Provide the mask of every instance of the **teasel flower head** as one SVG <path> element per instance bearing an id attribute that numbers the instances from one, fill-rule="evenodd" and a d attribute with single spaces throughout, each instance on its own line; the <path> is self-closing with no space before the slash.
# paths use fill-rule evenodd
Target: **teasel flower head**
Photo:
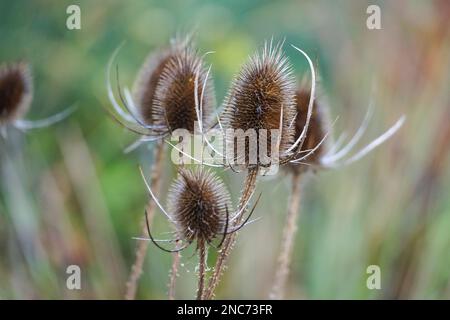
<path id="1" fill-rule="evenodd" d="M 206 68 L 203 59 L 190 43 L 190 37 L 182 40 L 178 38 L 173 40 L 170 46 L 150 55 L 142 66 L 135 82 L 133 94 L 125 87 L 123 94 L 119 84 L 118 91 L 122 106 L 116 100 L 110 82 L 110 70 L 118 49 L 113 55 L 110 61 L 107 72 L 107 84 L 109 97 L 115 112 L 115 118 L 122 124 L 131 130 L 143 136 L 140 141 L 146 141 L 157 140 L 178 129 L 185 129 L 192 133 L 196 130 L 195 123 L 204 126 L 208 126 L 215 100 L 212 81 L 209 76 L 210 69 Z"/>
<path id="2" fill-rule="evenodd" d="M 45 119 L 29 121 L 22 118 L 28 111 L 31 105 L 33 94 L 33 85 L 30 67 L 27 63 L 23 62 L 6 64 L 0 66 L 0 132 L 3 136 L 7 136 L 7 127 L 12 126 L 24 131 L 29 129 L 45 127 L 57 122 L 63 119 L 73 112 L 75 108 L 70 108 L 62 112 Z"/>
<path id="3" fill-rule="evenodd" d="M 149 226 L 147 225 L 150 238 L 156 246 L 165 251 L 173 252 L 182 250 L 194 242 L 212 245 L 213 240 L 221 237 L 220 243 L 217 246 L 219 249 L 226 235 L 233 233 L 237 231 L 247 224 L 253 222 L 249 220 L 259 199 L 259 197 L 247 217 L 242 224 L 238 226 L 234 226 L 233 222 L 242 216 L 245 212 L 246 208 L 234 213 L 229 212 L 232 207 L 230 195 L 223 181 L 215 174 L 211 171 L 201 168 L 199 169 L 179 168 L 177 177 L 170 187 L 168 198 L 168 210 L 164 209 L 154 194 L 141 171 L 141 173 L 150 195 L 175 228 L 176 238 L 168 241 L 173 242 L 184 242 L 184 245 L 173 250 L 166 249 L 157 243 L 165 240 L 155 240 L 152 235 Z"/>
<path id="4" fill-rule="evenodd" d="M 4 65 L 0 67 L 0 124 L 4 124 L 12 122 L 24 115 L 28 110 L 32 101 L 33 89 L 30 70 L 27 64 L 23 63 L 16 63 L 18 64 Z"/>
<path id="5" fill-rule="evenodd" d="M 172 185 L 169 194 L 169 213 L 171 213 L 179 236 L 190 242 L 200 238 L 209 244 L 216 236 L 224 231 L 227 218 L 227 210 L 232 207 L 229 193 L 223 182 L 215 175 L 206 170 L 192 170 L 180 169 L 178 177 Z"/>
<path id="6" fill-rule="evenodd" d="M 304 159 L 307 165 L 305 166 L 289 163 L 288 168 L 292 170 L 299 170 L 304 171 L 312 168 L 316 168 L 321 165 L 321 159 L 328 151 L 331 145 L 331 137 L 326 138 L 331 130 L 331 124 L 328 109 L 324 102 L 320 101 L 316 98 L 313 103 L 313 109 L 310 120 L 308 130 L 303 143 L 301 147 L 297 146 L 298 147 L 292 151 L 298 156 L 292 159 L 294 160 L 298 159 L 315 148 L 315 151 L 309 155 L 306 159 Z M 295 102 L 296 108 L 296 116 L 293 125 L 295 129 L 295 139 L 297 140 L 300 136 L 306 123 L 306 119 L 308 110 L 308 103 L 310 99 L 310 89 L 302 85 L 297 89 Z"/>
<path id="7" fill-rule="evenodd" d="M 328 168 L 333 168 L 350 164 L 360 159 L 393 136 L 401 127 L 405 120 L 405 116 L 401 116 L 391 127 L 375 139 L 360 149 L 349 156 L 363 136 L 370 122 L 373 111 L 373 103 L 371 102 L 364 119 L 355 134 L 344 144 L 346 138 L 346 134 L 341 134 L 335 142 L 332 141 L 332 130 L 337 119 L 332 123 L 329 116 L 328 109 L 323 102 L 315 99 L 307 133 L 303 144 L 292 152 L 296 156 L 289 159 L 289 169 L 303 172 L 309 169 Z M 297 114 L 295 118 L 296 138 L 300 133 L 306 121 L 306 108 L 307 102 L 310 98 L 310 93 L 303 85 L 297 90 L 296 99 Z"/>
<path id="8" fill-rule="evenodd" d="M 257 153 L 257 161 L 256 166 L 261 166 L 259 150 L 248 150 L 247 148 L 259 148 L 260 142 L 267 145 L 266 151 L 270 157 L 271 145 L 271 130 L 279 130 L 278 147 L 280 153 L 286 151 L 293 141 L 295 130 L 289 126 L 289 119 L 293 118 L 295 114 L 294 96 L 295 92 L 295 80 L 292 74 L 291 66 L 282 51 L 282 43 L 273 46 L 271 42 L 265 44 L 262 52 L 256 52 L 242 68 L 233 82 L 225 103 L 222 117 L 224 129 L 242 130 L 246 131 L 250 129 L 256 131 L 258 142 L 254 145 L 246 145 L 246 150 Z M 247 168 L 255 164 L 248 164 L 248 153 L 244 159 L 237 159 L 244 162 Z M 261 130 L 267 130 L 267 135 L 260 134 Z"/>

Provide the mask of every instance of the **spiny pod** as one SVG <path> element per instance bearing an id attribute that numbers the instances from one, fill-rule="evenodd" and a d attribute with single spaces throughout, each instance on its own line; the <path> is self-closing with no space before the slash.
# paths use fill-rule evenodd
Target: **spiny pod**
<path id="1" fill-rule="evenodd" d="M 176 251 L 181 251 L 195 241 L 210 244 L 219 236 L 223 237 L 218 247 L 222 244 L 224 237 L 241 229 L 248 221 L 254 210 L 259 198 L 243 223 L 239 226 L 232 227 L 231 223 L 242 216 L 247 209 L 244 208 L 236 212 L 230 213 L 232 206 L 229 193 L 225 185 L 221 179 L 211 171 L 202 168 L 198 169 L 179 168 L 177 177 L 170 187 L 168 198 L 168 212 L 164 209 L 152 191 L 150 186 L 141 171 L 145 184 L 150 195 L 175 228 L 177 236 L 172 242 L 185 242 L 184 246 L 175 250 L 168 250 L 160 246 L 153 238 L 149 229 L 150 240 L 154 241 L 156 246 L 163 250 L 171 252 Z M 251 199 L 244 204 L 246 208 Z"/>
<path id="2" fill-rule="evenodd" d="M 324 104 L 314 99 L 313 109 L 304 143 L 293 150 L 294 157 L 290 157 L 287 162 L 291 169 L 299 165 L 303 167 L 304 164 L 313 168 L 333 168 L 350 164 L 360 159 L 368 154 L 395 134 L 401 127 L 405 120 L 404 116 L 400 117 L 389 129 L 354 153 L 353 155 L 347 156 L 352 152 L 363 136 L 370 122 L 370 119 L 373 112 L 373 107 L 371 103 L 365 117 L 358 129 L 348 142 L 344 145 L 345 134 L 341 134 L 339 138 L 334 143 L 331 138 L 333 124 L 330 121 L 328 110 Z M 296 138 L 300 135 L 305 125 L 307 112 L 306 109 L 307 101 L 310 100 L 310 92 L 303 87 L 300 87 L 297 92 L 297 99 L 296 103 L 297 111 L 297 115 L 295 119 Z M 308 168 L 296 169 L 302 171 Z"/>
<path id="3" fill-rule="evenodd" d="M 168 197 L 169 205 L 169 212 L 174 222 L 179 237 L 189 242 L 196 240 L 200 242 L 210 243 L 218 235 L 223 233 L 227 223 L 228 215 L 227 210 L 232 207 L 229 193 L 225 185 L 217 176 L 206 170 L 192 170 L 180 169 L 178 177 L 172 185 L 170 189 Z"/>
<path id="4" fill-rule="evenodd" d="M 311 116 L 308 129 L 303 145 L 298 147 L 292 151 L 299 156 L 296 157 L 299 158 L 312 150 L 317 146 L 318 146 L 314 153 L 311 153 L 307 159 L 303 159 L 309 164 L 305 166 L 289 163 L 288 168 L 294 170 L 304 170 L 321 165 L 321 159 L 328 151 L 331 143 L 329 139 L 323 140 L 330 131 L 331 127 L 328 110 L 324 104 L 316 99 L 314 98 L 312 115 Z M 306 119 L 308 110 L 308 103 L 310 99 L 310 89 L 302 86 L 296 90 L 296 116 L 294 121 L 295 135 L 296 141 L 300 136 L 306 123 Z M 296 161 L 296 158 L 291 159 Z"/>
<path id="5" fill-rule="evenodd" d="M 24 63 L 16 63 L 14 64 L 7 64 L 0 66 L 0 125 L 10 123 L 22 117 L 29 109 L 31 104 L 33 93 L 33 87 L 30 69 L 28 65 Z"/>
<path id="6" fill-rule="evenodd" d="M 5 64 L 0 66 L 0 133 L 6 138 L 7 132 L 8 125 L 24 131 L 30 129 L 46 127 L 60 121 L 70 115 L 75 110 L 74 106 L 45 119 L 35 120 L 26 120 L 22 118 L 29 110 L 32 102 L 33 94 L 33 83 L 31 74 L 31 70 L 28 64 L 24 62 Z"/>
<path id="7" fill-rule="evenodd" d="M 117 114 L 115 118 L 129 129 L 146 137 L 150 140 L 157 140 L 178 129 L 185 129 L 194 134 L 196 121 L 207 125 L 215 102 L 213 86 L 209 74 L 209 70 L 205 66 L 202 58 L 189 42 L 189 39 L 181 40 L 177 39 L 172 42 L 170 47 L 151 54 L 141 68 L 135 83 L 133 96 L 126 87 L 123 93 L 119 85 L 117 89 L 122 105 L 115 100 L 110 81 L 110 70 L 117 51 L 113 54 L 108 67 L 107 76 L 107 85 L 110 100 Z"/>
<path id="8" fill-rule="evenodd" d="M 295 92 L 295 82 L 289 62 L 283 54 L 281 49 L 282 43 L 274 46 L 270 43 L 266 43 L 261 53 L 257 52 L 242 68 L 231 86 L 226 100 L 222 117 L 225 129 L 240 130 L 255 130 L 257 135 L 257 145 L 250 145 L 246 142 L 246 149 L 257 154 L 257 163 L 249 163 L 248 154 L 245 155 L 245 159 L 239 159 L 247 168 L 261 166 L 259 147 L 260 143 L 265 146 L 269 157 L 272 149 L 271 141 L 271 130 L 279 130 L 279 153 L 282 153 L 288 149 L 293 140 L 295 131 L 293 127 L 289 125 L 289 120 L 295 116 L 294 96 Z M 230 138 L 227 133 L 227 143 Z"/>

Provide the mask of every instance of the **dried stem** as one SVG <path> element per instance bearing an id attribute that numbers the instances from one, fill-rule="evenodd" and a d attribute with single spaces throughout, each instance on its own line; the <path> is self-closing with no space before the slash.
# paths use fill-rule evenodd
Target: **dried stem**
<path id="1" fill-rule="evenodd" d="M 173 258 L 171 271 L 169 283 L 169 292 L 168 296 L 169 300 L 174 300 L 175 298 L 175 294 L 176 282 L 178 271 L 178 265 L 179 267 L 181 253 L 179 252 L 174 252 L 173 254 Z"/>
<path id="2" fill-rule="evenodd" d="M 203 300 L 204 298 L 204 288 L 206 273 L 206 248 L 205 244 L 203 240 L 201 240 L 198 245 L 199 255 L 199 276 L 198 283 L 197 300 Z"/>
<path id="3" fill-rule="evenodd" d="M 148 246 L 150 242 L 148 241 L 138 241 L 138 242 L 135 254 L 135 261 L 132 267 L 131 272 L 126 287 L 125 300 L 134 300 L 135 298 L 139 279 L 142 273 L 142 271 Z M 164 145 L 160 140 L 156 145 L 154 152 L 154 162 L 151 171 L 151 178 L 150 182 L 155 192 L 159 194 L 161 186 L 161 179 L 160 179 L 163 163 Z M 149 223 L 151 224 L 154 216 L 155 208 L 155 202 L 150 200 L 148 203 L 146 212 Z M 144 218 L 141 224 L 142 228 L 142 237 L 149 237 L 146 226 L 145 219 Z"/>
<path id="4" fill-rule="evenodd" d="M 283 299 L 286 285 L 286 282 L 289 275 L 289 270 L 292 258 L 292 253 L 294 246 L 295 234 L 297 231 L 298 208 L 300 203 L 300 172 L 295 171 L 292 177 L 292 192 L 288 207 L 288 211 L 286 219 L 286 223 L 283 230 L 283 239 L 281 243 L 280 256 L 279 254 L 276 267 L 275 278 L 273 284 L 271 293 L 269 295 L 269 299 Z"/>
<path id="5" fill-rule="evenodd" d="M 215 290 L 218 284 L 224 268 L 228 257 L 235 244 L 238 231 L 228 235 L 223 244 L 223 246 L 218 257 L 215 265 L 214 272 L 209 280 L 208 287 L 205 293 L 204 298 L 207 300 L 212 299 Z M 240 211 L 247 201 L 253 192 L 256 187 L 256 183 L 258 170 L 257 168 L 255 169 L 250 169 L 246 177 L 242 194 L 239 203 L 237 211 Z M 244 214 L 242 214 L 239 218 L 235 220 L 234 224 L 235 226 L 240 224 L 243 218 Z"/>
<path id="6" fill-rule="evenodd" d="M 292 177 L 292 192 L 288 206 L 288 210 L 285 227 L 284 227 L 280 253 L 277 261 L 276 272 L 271 293 L 269 295 L 269 299 L 283 299 L 291 261 L 295 237 L 297 229 L 297 219 L 300 200 L 301 196 L 300 183 L 300 173 L 295 171 Z"/>

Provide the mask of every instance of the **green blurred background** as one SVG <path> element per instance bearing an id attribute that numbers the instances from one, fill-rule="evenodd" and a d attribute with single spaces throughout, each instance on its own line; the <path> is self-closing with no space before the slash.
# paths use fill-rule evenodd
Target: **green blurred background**
<path id="1" fill-rule="evenodd" d="M 366 143 L 393 123 L 404 113 L 407 117 L 406 124 L 392 139 L 358 163 L 335 170 L 321 171 L 304 181 L 299 226 L 287 298 L 306 299 L 450 298 L 450 172 L 449 167 L 450 121 L 450 7 L 448 1 L 201 1 L 193 0 L 159 1 L 2 1 L 0 5 L 0 62 L 26 60 L 33 66 L 35 93 L 32 107 L 26 119 L 42 118 L 76 103 L 79 109 L 67 120 L 51 127 L 17 135 L 0 152 L 9 154 L 2 163 L 0 203 L 0 298 L 53 299 L 122 298 L 135 248 L 147 195 L 137 168 L 140 163 L 147 167 L 152 163 L 151 145 L 125 155 L 123 149 L 137 137 L 117 125 L 101 108 L 109 105 L 105 84 L 105 72 L 108 60 L 115 48 L 126 40 L 118 58 L 122 82 L 130 87 L 138 70 L 149 52 L 168 43 L 176 33 L 194 31 L 199 50 L 217 52 L 206 59 L 211 64 L 219 106 L 234 75 L 246 59 L 269 38 L 283 39 L 307 51 L 317 63 L 320 76 L 319 97 L 327 101 L 332 115 L 340 117 L 335 127 L 335 133 L 356 131 L 372 96 L 375 103 L 375 114 L 365 139 Z M 283 174 L 262 180 L 258 188 L 264 193 L 255 215 L 263 217 L 240 234 L 224 278 L 218 289 L 217 298 L 266 298 L 272 281 L 290 187 L 288 174 Z M 150 246 L 138 293 L 141 299 L 166 299 L 171 255 Z M 177 298 L 194 298 L 196 260 L 191 251 L 184 251 L 177 286 Z M 66 289 L 66 266 L 79 264 L 82 274 L 82 291 Z M 81 8 L 82 30 L 66 29 L 66 7 L 77 3 Z M 366 7 L 375 3 L 381 7 L 382 30 L 367 30 Z M 366 269 L 371 263 L 381 267 L 381 290 L 368 290 Z M 308 74 L 304 59 L 287 44 L 285 48 L 299 79 Z M 236 204 L 244 175 L 227 172 L 223 175 Z M 157 214 L 154 227 L 157 234 L 170 230 L 163 215 Z M 164 175 L 164 191 L 174 176 L 174 166 L 167 160 Z M 215 253 L 211 252 L 209 265 L 213 265 Z M 165 190 L 160 197 L 165 204 Z"/>

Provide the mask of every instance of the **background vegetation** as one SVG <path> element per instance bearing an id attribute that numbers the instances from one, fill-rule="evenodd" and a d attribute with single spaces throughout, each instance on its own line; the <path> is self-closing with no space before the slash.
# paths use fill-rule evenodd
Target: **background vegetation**
<path id="1" fill-rule="evenodd" d="M 340 116 L 335 131 L 354 133 L 362 119 L 371 97 L 371 85 L 375 84 L 375 113 L 366 141 L 389 126 L 402 114 L 407 114 L 407 122 L 395 137 L 360 162 L 337 170 L 319 172 L 306 181 L 288 297 L 305 299 L 334 298 L 450 298 L 450 181 L 449 158 L 450 136 L 450 40 L 450 7 L 447 1 L 376 1 L 381 6 L 382 30 L 367 30 L 366 25 L 366 7 L 375 1 L 211 1 L 187 0 L 162 1 L 0 1 L 0 62 L 29 60 L 34 72 L 35 96 L 28 119 L 42 118 L 76 103 L 79 110 L 69 119 L 50 128 L 32 131 L 24 135 L 16 132 L 2 148 L 0 203 L 0 298 L 76 299 L 81 298 L 121 298 L 132 261 L 141 218 L 148 197 L 136 166 L 151 164 L 151 147 L 143 147 L 130 154 L 124 154 L 122 149 L 136 137 L 118 126 L 101 108 L 108 105 L 105 83 L 105 69 L 110 55 L 123 40 L 127 41 L 118 58 L 122 82 L 131 86 L 138 69 L 148 53 L 167 44 L 174 33 L 195 30 L 200 51 L 216 51 L 207 58 L 212 65 L 218 103 L 222 101 L 231 80 L 245 59 L 268 38 L 283 39 L 304 49 L 317 60 L 321 77 L 319 97 L 328 101 L 333 115 Z M 263 196 L 255 214 L 263 218 L 241 233 L 225 276 L 218 290 L 217 298 L 266 298 L 271 283 L 285 215 L 290 179 L 283 173 L 274 178 L 263 180 L 259 186 Z M 170 255 L 150 246 L 138 296 L 144 299 L 166 299 Z M 177 291 L 177 298 L 194 298 L 196 258 L 184 251 Z M 76 2 L 82 9 L 82 30 L 66 30 L 66 6 Z M 82 272 L 82 290 L 69 291 L 66 287 L 66 266 L 78 264 Z M 368 290 L 366 286 L 366 267 L 372 264 L 380 265 L 382 274 L 382 290 Z M 307 73 L 306 63 L 287 45 L 286 52 L 290 58 L 300 79 Z M 227 173 L 224 177 L 236 202 L 243 176 Z M 157 214 L 154 231 L 160 233 L 170 230 L 164 217 Z M 173 166 L 167 160 L 164 189 L 174 174 Z"/>

